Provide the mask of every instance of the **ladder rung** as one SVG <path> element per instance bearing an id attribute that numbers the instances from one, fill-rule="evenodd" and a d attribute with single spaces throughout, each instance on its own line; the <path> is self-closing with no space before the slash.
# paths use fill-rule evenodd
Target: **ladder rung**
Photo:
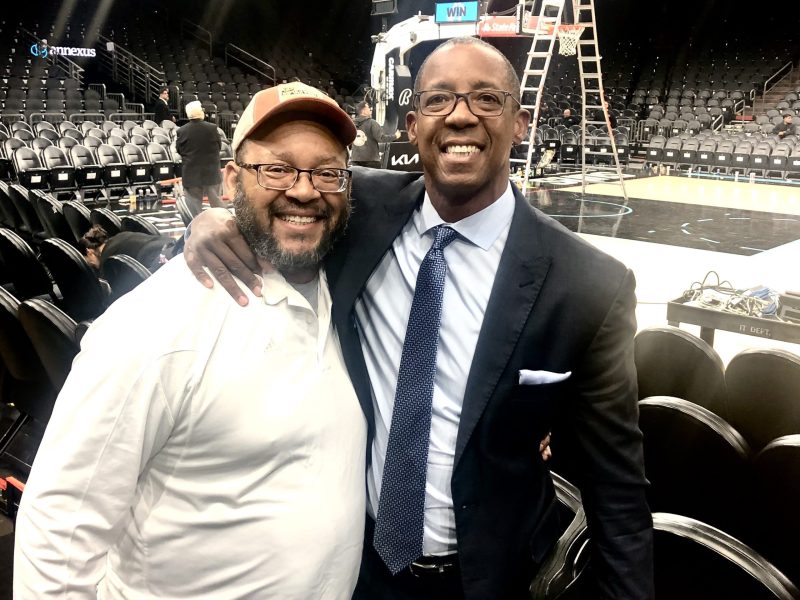
<path id="1" fill-rule="evenodd" d="M 534 92 L 538 93 L 540 89 L 540 87 L 523 87 L 522 90 L 524 92 Z"/>
<path id="2" fill-rule="evenodd" d="M 536 105 L 527 105 L 523 104 L 522 106 L 521 104 L 521 108 L 528 109 L 535 109 L 536 107 Z"/>
<path id="3" fill-rule="evenodd" d="M 511 157 L 510 162 L 515 163 L 522 163 L 524 164 L 528 161 L 525 159 L 520 159 L 512 158 Z"/>
<path id="4" fill-rule="evenodd" d="M 594 45 L 596 41 L 592 40 L 580 40 L 579 39 L 578 44 L 583 45 Z"/>
<path id="5" fill-rule="evenodd" d="M 529 51 L 528 56 L 532 58 L 545 58 L 551 56 L 551 52 L 530 52 Z"/>
<path id="6" fill-rule="evenodd" d="M 588 89 L 588 88 L 584 90 L 584 92 L 589 93 L 600 93 L 601 90 L 599 89 Z"/>
<path id="7" fill-rule="evenodd" d="M 593 78 L 593 79 L 597 78 L 599 79 L 601 75 L 600 73 L 583 73 L 581 78 Z"/>
<path id="8" fill-rule="evenodd" d="M 601 58 L 602 57 L 596 56 L 592 56 L 588 57 L 581 57 L 578 59 L 582 62 L 587 62 L 591 61 L 600 62 Z"/>
<path id="9" fill-rule="evenodd" d="M 526 75 L 542 75 L 547 72 L 546 71 L 542 69 L 543 70 L 525 70 L 524 73 Z"/>

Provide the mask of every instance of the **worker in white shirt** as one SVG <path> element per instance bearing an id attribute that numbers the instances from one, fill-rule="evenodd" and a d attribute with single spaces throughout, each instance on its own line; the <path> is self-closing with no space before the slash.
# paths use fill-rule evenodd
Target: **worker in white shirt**
<path id="1" fill-rule="evenodd" d="M 346 224 L 349 212 L 350 174 L 347 168 L 347 147 L 356 135 L 350 117 L 321 92 L 296 82 L 256 93 L 237 125 L 233 141 L 235 159 L 225 167 L 225 188 L 235 192 L 236 223 L 257 255 L 271 262 L 278 270 L 263 274 L 261 299 L 242 286 L 250 304 L 241 309 L 221 286 L 208 289 L 198 284 L 180 255 L 107 310 L 90 328 L 58 400 L 25 489 L 17 521 L 13 595 L 20 600 L 56 598 L 149 599 L 202 598 L 308 600 L 349 600 L 357 580 L 364 531 L 366 422 L 347 373 L 331 318 L 331 300 L 320 260 Z"/>

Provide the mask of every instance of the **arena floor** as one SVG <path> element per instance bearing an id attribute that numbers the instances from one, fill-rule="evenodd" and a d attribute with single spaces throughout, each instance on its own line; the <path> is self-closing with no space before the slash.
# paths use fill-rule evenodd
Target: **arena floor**
<path id="1" fill-rule="evenodd" d="M 615 176 L 607 172 L 589 174 L 585 195 L 581 193 L 580 174 L 548 177 L 537 180 L 539 187 L 528 191 L 531 202 L 591 243 L 619 259 L 633 270 L 637 279 L 637 316 L 639 328 L 667 325 L 666 303 L 677 298 L 695 282 L 701 282 L 710 270 L 740 289 L 763 285 L 780 292 L 791 290 L 800 293 L 800 189 L 776 184 L 733 182 L 670 176 L 631 177 L 626 179 L 627 204 Z M 755 347 L 774 347 L 800 354 L 800 345 L 717 330 L 714 346 L 726 364 L 740 350 Z M 699 335 L 699 326 L 682 324 L 682 328 Z"/>

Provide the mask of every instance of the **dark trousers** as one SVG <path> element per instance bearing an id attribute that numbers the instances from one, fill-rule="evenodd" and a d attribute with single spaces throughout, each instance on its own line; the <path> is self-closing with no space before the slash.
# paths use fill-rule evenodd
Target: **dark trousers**
<path id="1" fill-rule="evenodd" d="M 459 570 L 442 575 L 425 575 L 418 577 L 407 569 L 393 576 L 373 547 L 374 520 L 367 516 L 367 522 L 361 568 L 357 585 L 353 595 L 353 600 L 463 600 L 463 592 Z"/>
<path id="2" fill-rule="evenodd" d="M 215 184 L 208 186 L 194 186 L 185 188 L 187 202 L 193 215 L 199 215 L 202 209 L 202 201 L 204 196 L 208 197 L 210 206 L 215 207 L 225 207 L 219 196 L 219 184 Z"/>

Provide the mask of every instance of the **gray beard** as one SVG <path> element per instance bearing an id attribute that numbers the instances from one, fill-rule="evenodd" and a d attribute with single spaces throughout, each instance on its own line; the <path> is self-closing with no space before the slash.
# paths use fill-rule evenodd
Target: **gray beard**
<path id="1" fill-rule="evenodd" d="M 302 252 L 294 252 L 287 250 L 281 246 L 280 242 L 273 234 L 270 227 L 265 228 L 259 223 L 251 202 L 247 198 L 241 184 L 237 183 L 233 204 L 235 211 L 235 219 L 239 229 L 252 251 L 259 257 L 268 261 L 280 272 L 284 274 L 302 270 L 318 269 L 324 257 L 330 250 L 334 242 L 339 239 L 346 229 L 350 211 L 348 198 L 348 206 L 344 210 L 338 222 L 333 229 L 329 228 L 329 222 L 327 222 L 321 239 L 316 248 Z M 268 208 L 267 221 L 270 222 L 277 217 L 273 214 L 273 203 Z"/>

